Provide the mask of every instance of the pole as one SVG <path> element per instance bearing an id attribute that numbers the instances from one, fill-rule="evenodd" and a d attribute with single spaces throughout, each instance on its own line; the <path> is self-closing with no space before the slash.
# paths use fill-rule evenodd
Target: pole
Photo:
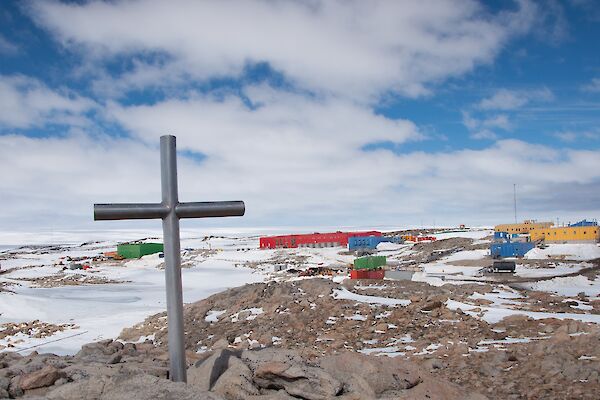
<path id="1" fill-rule="evenodd" d="M 165 269 L 167 312 L 170 370 L 172 375 L 170 379 L 176 382 L 187 382 L 184 341 L 183 306 L 181 268 L 179 220 L 175 211 L 178 204 L 176 141 L 174 136 L 167 135 L 160 138 L 162 204 L 169 210 L 162 220 L 163 229 L 164 251 L 166 268 Z"/>

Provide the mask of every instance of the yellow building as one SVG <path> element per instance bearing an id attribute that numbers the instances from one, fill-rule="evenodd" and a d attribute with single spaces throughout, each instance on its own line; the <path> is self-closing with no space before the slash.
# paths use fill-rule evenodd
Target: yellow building
<path id="1" fill-rule="evenodd" d="M 572 227 L 567 226 L 563 227 L 558 227 L 542 229 L 535 229 L 530 232 L 531 241 L 535 241 L 543 239 L 546 243 L 559 242 L 596 242 L 599 240 L 600 230 L 598 226 L 584 226 Z"/>
<path id="2" fill-rule="evenodd" d="M 524 234 L 528 233 L 533 230 L 538 229 L 551 228 L 554 224 L 551 222 L 538 222 L 530 220 L 527 220 L 522 223 L 512 224 L 503 224 L 495 226 L 494 230 L 497 232 L 507 232 L 511 234 Z"/>

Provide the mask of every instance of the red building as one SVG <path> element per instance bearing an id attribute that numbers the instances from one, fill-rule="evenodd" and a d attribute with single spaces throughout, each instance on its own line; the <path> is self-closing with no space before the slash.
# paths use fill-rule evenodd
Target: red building
<path id="1" fill-rule="evenodd" d="M 349 237 L 360 236 L 382 236 L 382 233 L 377 231 L 359 232 L 338 232 L 332 233 L 319 233 L 307 234 L 287 235 L 264 237 L 260 237 L 260 249 L 288 248 L 309 247 L 334 247 L 339 246 L 343 247 L 347 246 Z"/>

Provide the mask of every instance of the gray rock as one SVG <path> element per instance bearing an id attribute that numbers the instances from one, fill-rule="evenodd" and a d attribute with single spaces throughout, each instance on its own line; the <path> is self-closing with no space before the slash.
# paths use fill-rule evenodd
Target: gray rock
<path id="1" fill-rule="evenodd" d="M 9 395 L 13 398 L 19 397 L 23 395 L 23 391 L 21 388 L 19 383 L 21 376 L 14 376 L 11 380 L 8 390 Z"/>
<path id="2" fill-rule="evenodd" d="M 438 369 L 442 369 L 444 366 L 442 362 L 439 359 L 433 358 L 425 361 L 423 364 L 424 367 L 431 370 Z"/>
<path id="3" fill-rule="evenodd" d="M 8 388 L 10 384 L 10 379 L 6 377 L 1 377 L 0 375 L 0 389 L 4 389 L 4 390 L 8 389 Z"/>
<path id="4" fill-rule="evenodd" d="M 209 391 L 215 383 L 228 367 L 230 358 L 235 357 L 240 353 L 227 349 L 221 349 L 216 351 L 208 358 L 198 362 L 196 365 L 188 369 L 188 384 L 204 391 Z"/>
<path id="5" fill-rule="evenodd" d="M 110 378 L 103 376 L 74 383 L 65 384 L 57 388 L 46 395 L 47 400 L 77 400 L 81 399 L 96 400 L 120 400 L 124 399 L 135 400 L 223 400 L 219 396 L 204 391 L 200 391 L 196 388 L 182 383 L 175 383 L 168 380 L 146 375 L 139 375 L 133 377 L 123 378 L 119 376 Z"/>
<path id="6" fill-rule="evenodd" d="M 228 399 L 237 400 L 241 400 L 253 395 L 259 395 L 259 391 L 253 382 L 253 375 L 251 371 L 239 358 L 229 356 L 227 368 L 213 385 L 211 391 Z"/>

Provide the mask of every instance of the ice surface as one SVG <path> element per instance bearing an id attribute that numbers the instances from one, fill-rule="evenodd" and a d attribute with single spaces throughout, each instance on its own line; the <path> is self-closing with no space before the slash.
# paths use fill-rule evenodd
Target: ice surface
<path id="1" fill-rule="evenodd" d="M 164 261 L 155 254 L 126 262 L 124 266 L 113 266 L 105 265 L 86 271 L 65 271 L 65 273 L 87 276 L 97 276 L 119 281 L 129 281 L 125 283 L 44 288 L 33 288 L 26 282 L 14 278 L 34 278 L 56 274 L 60 269 L 51 265 L 64 255 L 91 256 L 114 248 L 116 241 L 93 245 L 89 250 L 71 249 L 43 254 L 18 255 L 12 263 L 2 260 L 2 266 L 39 265 L 33 268 L 15 270 L 0 276 L 0 280 L 6 282 L 20 282 L 20 286 L 14 285 L 9 288 L 16 293 L 0 292 L 0 323 L 13 322 L 28 322 L 36 319 L 53 324 L 74 323 L 78 328 L 59 333 L 44 339 L 25 338 L 14 350 L 24 349 L 44 343 L 48 343 L 29 350 L 23 350 L 23 354 L 33 350 L 63 354 L 74 354 L 83 344 L 98 340 L 117 337 L 122 329 L 143 321 L 147 316 L 164 311 L 166 307 L 164 279 L 164 270 L 155 268 Z M 264 275 L 248 268 L 235 267 L 235 261 L 226 261 L 227 255 L 220 260 L 210 260 L 182 269 L 183 292 L 184 302 L 188 303 L 197 301 L 232 287 L 264 280 Z M 198 240 L 186 242 L 186 248 L 196 244 L 200 247 L 203 243 Z M 233 245 L 229 253 L 238 254 Z M 237 240 L 230 238 L 229 243 L 238 244 Z"/>

